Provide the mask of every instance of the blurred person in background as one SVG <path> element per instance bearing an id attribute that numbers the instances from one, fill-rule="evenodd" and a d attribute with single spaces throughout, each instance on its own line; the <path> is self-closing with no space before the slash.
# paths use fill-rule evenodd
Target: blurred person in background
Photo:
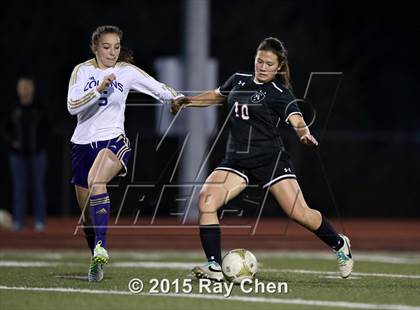
<path id="1" fill-rule="evenodd" d="M 23 76 L 18 79 L 16 88 L 18 100 L 7 116 L 3 128 L 3 136 L 10 149 L 9 156 L 10 165 L 13 183 L 13 215 L 14 221 L 12 229 L 17 230 L 22 230 L 25 226 L 25 219 L 27 211 L 27 206 L 31 202 L 33 206 L 33 213 L 36 231 L 43 231 L 46 223 L 46 206 L 45 177 L 47 162 L 46 145 L 50 128 L 50 124 L 45 109 L 35 99 L 35 85 L 34 81 L 31 77 Z"/>

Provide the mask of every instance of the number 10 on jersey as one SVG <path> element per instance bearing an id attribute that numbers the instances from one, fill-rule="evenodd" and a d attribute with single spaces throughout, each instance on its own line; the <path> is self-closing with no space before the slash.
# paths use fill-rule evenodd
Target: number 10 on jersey
<path id="1" fill-rule="evenodd" d="M 239 105 L 239 103 L 237 100 L 234 104 L 235 111 L 235 115 L 236 117 L 240 117 L 244 120 L 248 120 L 249 118 L 248 110 L 248 106 L 245 104 Z"/>

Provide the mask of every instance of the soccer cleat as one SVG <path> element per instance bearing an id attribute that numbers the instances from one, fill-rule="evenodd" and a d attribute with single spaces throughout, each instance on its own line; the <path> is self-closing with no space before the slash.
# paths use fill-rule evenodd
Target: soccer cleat
<path id="1" fill-rule="evenodd" d="M 351 273 L 353 268 L 353 260 L 351 251 L 351 247 L 349 239 L 347 236 L 340 234 L 340 237 L 344 240 L 344 244 L 340 249 L 335 252 L 337 257 L 338 267 L 339 272 L 342 278 L 346 278 L 350 276 Z"/>
<path id="2" fill-rule="evenodd" d="M 109 260 L 109 256 L 107 250 L 101 246 L 103 242 L 99 241 L 98 242 L 94 249 L 94 254 L 92 258 L 92 260 L 98 264 L 107 264 Z"/>
<path id="3" fill-rule="evenodd" d="M 91 282 L 100 282 L 103 278 L 104 274 L 103 271 L 102 264 L 98 263 L 94 261 L 93 257 L 92 257 L 90 266 L 88 274 L 88 281 Z"/>
<path id="4" fill-rule="evenodd" d="M 199 279 L 204 278 L 212 280 L 212 281 L 221 282 L 224 280 L 224 275 L 223 275 L 221 267 L 217 262 L 213 261 L 209 262 L 203 266 L 197 266 L 192 269 L 192 273 Z"/>

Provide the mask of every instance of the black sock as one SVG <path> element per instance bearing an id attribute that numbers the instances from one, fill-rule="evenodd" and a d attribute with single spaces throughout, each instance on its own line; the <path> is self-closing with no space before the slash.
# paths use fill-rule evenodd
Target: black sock
<path id="1" fill-rule="evenodd" d="M 95 235 L 94 228 L 92 227 L 85 226 L 84 222 L 83 225 L 83 229 L 88 246 L 93 254 L 94 249 L 95 245 Z"/>
<path id="2" fill-rule="evenodd" d="M 221 265 L 221 253 L 220 228 L 219 224 L 213 224 L 211 225 L 200 225 L 200 239 L 207 258 L 209 262 L 211 261 L 215 261 Z"/>
<path id="3" fill-rule="evenodd" d="M 344 240 L 340 237 L 329 222 L 323 215 L 322 217 L 322 221 L 320 227 L 313 233 L 315 234 L 324 242 L 333 249 L 336 250 L 340 249 L 344 244 Z"/>

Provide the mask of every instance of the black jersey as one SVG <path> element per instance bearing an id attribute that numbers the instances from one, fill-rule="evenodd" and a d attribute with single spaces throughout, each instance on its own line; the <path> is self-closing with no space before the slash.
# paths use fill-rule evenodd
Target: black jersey
<path id="1" fill-rule="evenodd" d="M 260 83 L 256 81 L 253 74 L 234 73 L 221 87 L 218 88 L 218 92 L 223 96 L 227 96 L 227 103 L 230 111 L 229 128 L 229 134 L 226 152 L 226 158 L 247 159 L 269 153 L 277 152 L 284 149 L 280 133 L 281 125 L 288 120 L 289 116 L 296 113 L 301 113 L 290 90 L 283 85 L 279 78 L 267 83 Z"/>

